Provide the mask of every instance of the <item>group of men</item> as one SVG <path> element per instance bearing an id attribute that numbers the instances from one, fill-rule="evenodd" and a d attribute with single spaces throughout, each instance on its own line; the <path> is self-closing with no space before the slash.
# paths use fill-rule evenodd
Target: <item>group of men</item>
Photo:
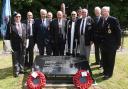
<path id="1" fill-rule="evenodd" d="M 94 43 L 95 47 L 95 51 L 96 63 L 103 66 L 104 72 L 103 70 L 104 78 L 106 79 L 110 78 L 113 74 L 114 65 L 115 61 L 116 51 L 120 46 L 121 40 L 121 31 L 120 26 L 118 20 L 114 17 L 110 16 L 110 7 L 106 6 L 105 6 L 100 9 L 99 7 L 95 7 L 94 11 L 96 16 L 92 19 L 88 14 L 88 10 L 84 8 L 85 9 L 80 9 L 78 12 L 74 11 L 71 12 L 71 18 L 69 19 L 65 18 L 63 12 L 61 11 L 57 11 L 56 18 L 52 20 L 52 13 L 50 12 L 47 13 L 46 9 L 41 9 L 40 12 L 40 19 L 33 19 L 33 13 L 29 11 L 27 14 L 27 20 L 22 22 L 21 21 L 21 14 L 19 13 L 15 13 L 14 16 L 14 20 L 12 24 L 8 26 L 7 35 L 6 34 L 6 39 L 10 39 L 12 48 L 12 54 L 13 64 L 14 76 L 16 77 L 21 73 L 24 71 L 24 66 L 30 67 L 31 69 L 33 62 L 33 50 L 35 43 L 36 43 L 39 50 L 39 55 L 44 55 L 44 54 L 46 50 L 46 55 L 60 56 L 69 55 L 75 56 L 78 55 L 88 62 L 89 63 L 90 50 L 91 48 L 92 43 Z M 99 53 L 101 53 L 101 58 L 99 54 Z"/>

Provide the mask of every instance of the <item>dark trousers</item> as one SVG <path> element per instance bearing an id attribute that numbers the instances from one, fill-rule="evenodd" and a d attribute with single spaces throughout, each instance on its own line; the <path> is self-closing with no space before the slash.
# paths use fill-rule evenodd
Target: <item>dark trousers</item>
<path id="1" fill-rule="evenodd" d="M 72 53 L 70 53 L 70 42 L 69 40 L 67 47 L 68 45 L 68 51 L 67 49 L 66 55 L 71 56 L 69 55 L 76 56 L 77 51 L 76 48 L 76 42 L 73 42 L 73 46 Z"/>
<path id="2" fill-rule="evenodd" d="M 21 51 L 16 51 L 12 52 L 12 57 L 13 71 L 14 75 L 17 71 L 19 74 L 20 71 L 24 71 L 24 66 L 25 56 L 23 52 Z"/>
<path id="3" fill-rule="evenodd" d="M 34 50 L 35 41 L 34 43 L 34 39 L 35 38 L 31 37 L 29 39 L 29 46 L 26 50 L 25 62 L 25 66 L 28 67 L 32 67 L 33 63 L 34 55 L 33 48 Z"/>
<path id="4" fill-rule="evenodd" d="M 113 75 L 113 71 L 115 62 L 116 50 L 109 50 L 105 49 L 107 50 L 104 49 L 102 51 L 101 49 L 101 53 L 103 62 L 103 68 L 104 72 L 103 70 L 104 75 L 111 76 Z"/>
<path id="5" fill-rule="evenodd" d="M 95 48 L 95 59 L 96 63 L 101 65 L 102 66 L 103 61 L 102 60 L 101 51 L 100 44 L 95 42 L 94 44 Z"/>
<path id="6" fill-rule="evenodd" d="M 39 48 L 39 53 L 40 55 L 44 55 L 44 52 L 45 50 L 44 50 L 46 46 L 46 52 L 47 55 L 51 55 L 52 51 L 51 47 L 51 43 L 49 43 L 51 42 L 47 43 L 43 41 L 41 43 L 41 40 L 37 42 L 38 50 Z"/>
<path id="7" fill-rule="evenodd" d="M 46 43 L 45 44 L 46 50 L 46 54 L 49 55 L 53 54 L 52 53 L 52 48 L 50 40 Z"/>
<path id="8" fill-rule="evenodd" d="M 63 56 L 64 54 L 65 46 L 65 42 L 64 41 L 60 41 L 58 42 L 53 44 L 53 56 Z"/>
<path id="9" fill-rule="evenodd" d="M 39 55 L 44 55 L 44 42 L 37 42 L 37 44 L 39 51 Z"/>

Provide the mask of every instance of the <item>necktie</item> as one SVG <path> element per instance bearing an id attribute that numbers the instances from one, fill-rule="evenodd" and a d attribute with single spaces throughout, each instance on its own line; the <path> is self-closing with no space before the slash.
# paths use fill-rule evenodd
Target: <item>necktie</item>
<path id="1" fill-rule="evenodd" d="M 32 24 L 29 20 L 28 27 L 30 34 L 30 36 L 34 35 L 32 33 Z"/>
<path id="2" fill-rule="evenodd" d="M 96 19 L 96 23 L 98 23 L 100 18 L 100 17 L 97 16 Z"/>
<path id="3" fill-rule="evenodd" d="M 42 21 L 42 25 L 44 26 L 44 18 Z"/>
<path id="4" fill-rule="evenodd" d="M 59 32 L 61 35 L 61 20 L 59 18 L 58 22 L 59 28 Z"/>
<path id="5" fill-rule="evenodd" d="M 105 23 L 105 18 L 103 18 L 102 27 L 104 27 Z"/>
<path id="6" fill-rule="evenodd" d="M 81 28 L 81 35 L 83 35 L 84 24 L 84 20 L 83 20 Z"/>
<path id="7" fill-rule="evenodd" d="M 22 36 L 22 30 L 20 24 L 18 24 L 18 32 L 19 36 Z"/>

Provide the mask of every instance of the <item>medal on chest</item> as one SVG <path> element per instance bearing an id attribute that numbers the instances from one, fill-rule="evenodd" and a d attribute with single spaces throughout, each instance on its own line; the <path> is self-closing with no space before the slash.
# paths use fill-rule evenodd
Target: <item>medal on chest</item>
<path id="1" fill-rule="evenodd" d="M 110 23 L 108 26 L 108 34 L 111 34 L 112 32 L 110 28 Z"/>

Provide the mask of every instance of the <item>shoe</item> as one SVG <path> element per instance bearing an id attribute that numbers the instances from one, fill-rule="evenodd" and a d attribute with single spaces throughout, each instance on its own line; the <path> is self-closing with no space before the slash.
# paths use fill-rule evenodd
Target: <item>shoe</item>
<path id="1" fill-rule="evenodd" d="M 24 69 L 20 70 L 20 72 L 18 73 L 23 74 L 26 72 L 23 70 Z"/>
<path id="2" fill-rule="evenodd" d="M 94 86 L 98 85 L 96 81 L 94 79 L 92 85 Z"/>
<path id="3" fill-rule="evenodd" d="M 101 65 L 97 62 L 93 62 L 95 63 L 91 63 L 91 65 Z"/>
<path id="4" fill-rule="evenodd" d="M 15 78 L 19 76 L 19 72 L 16 72 L 14 75 Z"/>

